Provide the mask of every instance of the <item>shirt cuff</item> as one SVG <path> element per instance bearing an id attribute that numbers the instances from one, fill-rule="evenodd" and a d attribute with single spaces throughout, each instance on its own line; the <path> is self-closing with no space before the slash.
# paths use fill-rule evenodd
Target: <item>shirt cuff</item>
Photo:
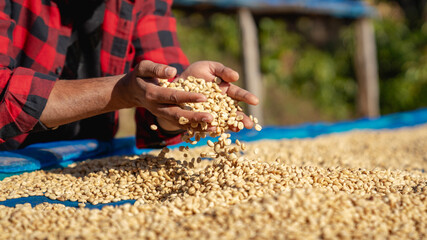
<path id="1" fill-rule="evenodd" d="M 38 121 L 34 127 L 30 132 L 38 132 L 43 131 L 54 130 L 58 128 L 58 126 L 50 128 L 46 126 L 40 121 Z"/>
<path id="2" fill-rule="evenodd" d="M 57 79 L 56 77 L 36 72 L 30 69 L 19 67 L 12 71 L 4 70 L 0 72 L 0 74 L 8 75 L 8 86 L 6 90 L 4 90 L 0 105 L 2 111 L 2 115 L 0 121 L 0 137 L 4 140 L 20 135 L 24 133 L 29 133 L 36 125 L 44 109 L 51 91 Z"/>

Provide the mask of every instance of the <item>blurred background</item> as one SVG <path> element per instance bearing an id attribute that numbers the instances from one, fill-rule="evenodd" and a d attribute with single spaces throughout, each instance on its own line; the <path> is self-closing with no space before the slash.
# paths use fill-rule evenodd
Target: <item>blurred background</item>
<path id="1" fill-rule="evenodd" d="M 264 117 L 264 125 L 292 125 L 318 121 L 334 122 L 362 117 L 357 110 L 357 97 L 358 87 L 355 69 L 355 20 L 343 17 L 309 15 L 288 13 L 278 16 L 256 16 L 259 46 L 261 79 L 264 91 L 262 110 Z M 375 15 L 370 18 L 373 24 L 378 68 L 379 98 L 379 111 L 381 115 L 416 109 L 427 106 L 427 0 L 371 0 L 363 2 L 375 9 Z M 177 32 L 182 47 L 191 62 L 202 60 L 219 61 L 239 72 L 243 79 L 241 35 L 238 16 L 233 11 L 212 11 L 208 13 L 174 6 L 173 12 L 177 20 Z M 121 118 L 118 137 L 134 135 L 135 127 L 132 108 L 120 111 Z"/>

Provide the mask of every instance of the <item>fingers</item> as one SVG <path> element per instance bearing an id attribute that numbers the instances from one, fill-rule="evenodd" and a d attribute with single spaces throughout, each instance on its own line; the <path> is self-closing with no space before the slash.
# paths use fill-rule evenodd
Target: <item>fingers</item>
<path id="1" fill-rule="evenodd" d="M 180 107 L 172 105 L 164 105 L 156 110 L 155 115 L 159 117 L 159 120 L 162 119 L 173 125 L 178 128 L 187 129 L 191 123 L 201 123 L 203 122 L 208 123 L 207 129 L 201 129 L 200 125 L 196 128 L 200 131 L 214 132 L 216 131 L 216 127 L 209 124 L 211 122 L 213 121 L 213 116 L 206 112 L 194 112 L 182 109 Z M 238 112 L 237 114 L 243 116 L 242 122 L 243 122 L 245 128 L 252 129 L 255 123 L 246 115 L 242 112 Z M 188 119 L 188 124 L 183 125 L 179 123 L 181 117 Z M 238 132 L 240 131 L 240 129 L 231 125 L 228 126 L 231 131 Z"/>
<path id="2" fill-rule="evenodd" d="M 254 127 L 254 123 L 247 115 L 242 112 L 238 112 L 237 115 L 242 115 L 243 117 L 243 119 L 241 120 L 243 123 L 245 128 L 248 129 L 252 129 Z M 234 125 L 229 125 L 229 129 L 234 132 L 238 132 L 241 130 L 237 127 L 232 126 Z"/>
<path id="3" fill-rule="evenodd" d="M 151 85 L 147 90 L 147 100 L 155 102 L 165 104 L 178 104 L 194 102 L 203 102 L 207 101 L 207 99 L 205 95 L 198 93 L 188 92 L 174 89 L 159 87 L 160 86 Z"/>
<path id="4" fill-rule="evenodd" d="M 183 125 L 180 124 L 173 118 L 166 119 L 162 117 L 157 117 L 157 121 L 160 127 L 161 126 L 163 130 L 170 131 L 177 131 L 178 129 L 182 129 L 187 130 L 191 123 L 190 123 Z M 214 132 L 216 129 L 216 127 L 211 127 L 213 126 L 208 125 L 207 129 L 202 129 L 200 125 L 198 123 L 198 127 L 194 129 L 196 129 L 196 131 L 205 132 Z M 169 120 L 172 119 L 174 120 Z"/>
<path id="5" fill-rule="evenodd" d="M 230 84 L 227 91 L 227 95 L 234 99 L 238 101 L 241 101 L 251 105 L 256 105 L 259 103 L 259 99 L 253 94 L 248 91 L 241 88 L 235 85 L 231 84 Z"/>
<path id="6" fill-rule="evenodd" d="M 228 67 L 227 67 L 220 63 L 216 62 L 209 62 L 209 64 L 210 70 L 212 74 L 219 77 L 223 80 L 227 82 L 234 82 L 238 80 L 239 78 L 239 74 L 235 71 Z"/>
<path id="7" fill-rule="evenodd" d="M 147 60 L 145 60 L 140 62 L 136 68 L 138 78 L 139 77 L 143 77 L 160 78 L 167 79 L 175 77 L 177 70 L 173 67 L 168 66 L 163 64 L 155 63 L 151 61 Z"/>
<path id="8" fill-rule="evenodd" d="M 206 112 L 196 112 L 185 110 L 179 107 L 180 106 L 170 105 L 165 105 L 157 109 L 157 111 L 159 116 L 164 118 L 170 121 L 178 123 L 180 118 L 184 117 L 189 120 L 189 123 L 196 123 L 204 122 L 209 123 L 213 120 L 213 116 L 210 114 Z"/>
<path id="9" fill-rule="evenodd" d="M 241 114 L 237 114 L 239 115 L 243 115 L 243 117 L 242 121 L 245 127 L 245 128 L 250 129 L 254 127 L 254 123 L 247 115 L 242 112 Z"/>

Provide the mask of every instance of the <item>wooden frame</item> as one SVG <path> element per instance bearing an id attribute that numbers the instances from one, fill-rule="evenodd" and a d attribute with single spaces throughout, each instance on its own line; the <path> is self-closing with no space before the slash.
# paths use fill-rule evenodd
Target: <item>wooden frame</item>
<path id="1" fill-rule="evenodd" d="M 361 116 L 365 116 L 371 118 L 380 116 L 379 109 L 379 88 L 378 71 L 377 52 L 374 31 L 372 23 L 368 18 L 357 19 L 355 28 L 356 34 L 356 41 L 355 64 L 356 75 L 358 82 L 358 89 L 357 106 L 358 112 Z"/>
<path id="2" fill-rule="evenodd" d="M 254 19 L 250 10 L 246 8 L 242 8 L 238 10 L 238 14 L 241 31 L 241 35 L 243 58 L 244 80 L 244 85 L 247 90 L 254 94 L 260 99 L 260 103 L 256 106 L 248 105 L 248 113 L 258 118 L 260 124 L 263 124 L 264 120 L 262 109 L 262 101 L 264 93 L 264 90 L 262 82 L 262 75 L 260 69 L 260 56 L 258 38 L 258 32 L 255 20 Z"/>

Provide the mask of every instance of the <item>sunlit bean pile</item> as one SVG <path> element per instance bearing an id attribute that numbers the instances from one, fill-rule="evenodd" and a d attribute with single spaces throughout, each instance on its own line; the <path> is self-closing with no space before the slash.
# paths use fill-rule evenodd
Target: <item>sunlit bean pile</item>
<path id="1" fill-rule="evenodd" d="M 44 195 L 53 199 L 79 201 L 82 208 L 66 207 L 60 204 L 41 204 L 33 208 L 27 204 L 12 208 L 0 206 L 0 239 L 43 239 L 47 238 L 126 239 L 371 239 L 427 239 L 427 173 L 427 126 L 390 131 L 372 131 L 337 134 L 310 139 L 248 142 L 246 151 L 236 159 L 230 160 L 223 158 L 212 161 L 204 160 L 191 166 L 186 159 L 206 151 L 208 146 L 190 149 L 186 158 L 179 149 L 164 153 L 164 157 L 158 157 L 159 151 L 140 156 L 114 157 L 85 161 L 60 170 L 38 171 L 7 178 L 0 182 L 0 200 L 33 195 Z M 94 204 L 118 201 L 124 199 L 137 199 L 136 203 L 115 207 L 107 206 L 100 210 L 91 210 L 83 207 L 84 203 L 90 202 Z"/>
<path id="2" fill-rule="evenodd" d="M 42 170 L 9 177 L 0 182 L 0 201 L 31 196 L 42 196 L 61 201 L 69 200 L 79 202 L 79 208 L 45 203 L 33 207 L 29 204 L 7 207 L 0 205 L 0 239 L 427 239 L 427 131 L 427 125 L 390 131 L 355 131 L 347 133 L 328 135 L 312 139 L 287 140 L 244 143 L 237 140 L 233 144 L 226 130 L 232 126 L 240 129 L 241 118 L 237 119 L 238 105 L 219 93 L 215 83 L 208 84 L 194 78 L 187 81 L 183 80 L 173 85 L 163 82 L 166 87 L 182 88 L 186 91 L 191 91 L 191 84 L 205 85 L 215 90 L 206 93 L 209 99 L 216 95 L 217 99 L 202 107 L 193 105 L 181 106 L 196 111 L 207 111 L 214 115 L 218 130 L 211 135 L 219 140 L 208 141 L 208 146 L 190 148 L 182 146 L 173 150 L 166 148 L 144 155 L 101 158 L 75 163 L 63 169 Z M 190 144 L 206 136 L 206 126 L 192 125 L 182 118 L 181 123 L 188 127 L 189 134 L 183 139 Z M 100 210 L 85 208 L 89 203 L 93 205 L 130 200 L 136 200 L 134 204 L 127 204 L 114 207 L 106 206 Z"/>

